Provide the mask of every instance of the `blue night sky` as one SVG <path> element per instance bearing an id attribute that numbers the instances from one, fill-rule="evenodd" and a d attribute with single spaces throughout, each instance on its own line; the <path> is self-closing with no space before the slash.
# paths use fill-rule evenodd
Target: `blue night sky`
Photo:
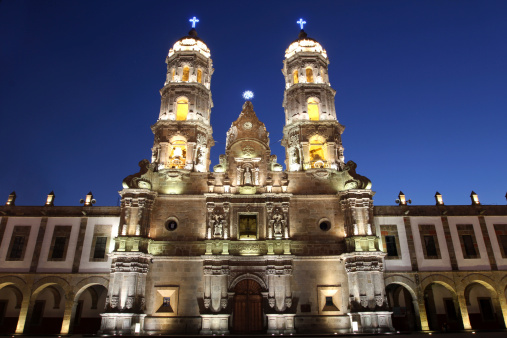
<path id="1" fill-rule="evenodd" d="M 506 167 L 507 123 L 507 1 L 425 0 L 367 1 L 25 1 L 4 0 L 0 2 L 0 139 L 2 154 L 0 173 L 0 203 L 4 204 L 10 191 L 16 190 L 18 205 L 43 205 L 47 194 L 54 189 L 56 205 L 76 205 L 91 190 L 99 205 L 116 205 L 123 178 L 138 171 L 138 161 L 150 157 L 153 137 L 150 127 L 158 118 L 160 103 L 159 89 L 163 86 L 166 71 L 165 58 L 172 45 L 190 30 L 189 17 L 198 16 L 197 32 L 210 48 L 215 70 L 211 84 L 213 98 L 212 123 L 216 143 L 212 150 L 212 166 L 218 163 L 218 155 L 224 152 L 226 131 L 239 114 L 243 103 L 241 93 L 249 88 L 256 94 L 253 100 L 255 111 L 270 133 L 271 150 L 283 164 L 284 150 L 280 143 L 284 121 L 283 100 L 284 80 L 281 72 L 284 51 L 300 32 L 296 21 L 302 16 L 306 21 L 305 31 L 323 45 L 330 59 L 329 77 L 336 94 L 337 119 L 346 127 L 343 137 L 346 161 L 353 160 L 358 164 L 357 172 L 372 179 L 376 205 L 393 205 L 400 189 L 417 205 L 434 204 L 434 194 L 438 189 L 447 204 L 470 204 L 469 194 L 474 189 L 483 204 L 504 204 L 507 187 Z"/>

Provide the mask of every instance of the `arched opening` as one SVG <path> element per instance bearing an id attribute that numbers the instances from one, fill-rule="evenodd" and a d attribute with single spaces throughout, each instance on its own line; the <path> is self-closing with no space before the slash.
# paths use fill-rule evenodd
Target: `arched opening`
<path id="1" fill-rule="evenodd" d="M 314 82 L 313 77 L 313 71 L 311 67 L 307 67 L 306 70 L 306 82 L 308 83 L 312 83 Z"/>
<path id="2" fill-rule="evenodd" d="M 316 135 L 310 138 L 309 147 L 310 162 L 311 168 L 324 168 L 326 165 L 326 160 L 325 151 L 326 149 L 325 140 L 322 136 Z"/>
<path id="3" fill-rule="evenodd" d="M 239 282 L 234 289 L 235 293 L 234 300 L 233 325 L 233 333 L 261 333 L 263 330 L 263 324 L 262 303 L 261 286 L 255 281 L 251 279 L 246 279 Z"/>
<path id="4" fill-rule="evenodd" d="M 199 69 L 197 71 L 197 81 L 198 83 L 202 83 L 202 71 L 203 70 Z"/>
<path id="5" fill-rule="evenodd" d="M 445 286 L 437 283 L 432 283 L 425 288 L 424 295 L 424 299 L 429 329 L 432 330 L 459 330 L 463 329 L 462 318 L 456 293 Z"/>
<path id="6" fill-rule="evenodd" d="M 309 118 L 309 120 L 314 121 L 318 121 L 320 118 L 320 116 L 319 101 L 315 98 L 312 97 L 307 100 L 307 107 Z"/>
<path id="7" fill-rule="evenodd" d="M 174 140 L 171 144 L 170 150 L 170 154 L 168 162 L 168 167 L 172 169 L 183 169 L 185 165 L 186 161 L 187 146 L 185 140 Z"/>
<path id="8" fill-rule="evenodd" d="M 101 318 L 100 314 L 104 311 L 105 302 L 107 294 L 107 289 L 101 285 L 92 285 L 84 290 L 76 301 L 76 306 L 73 319 L 72 326 L 73 327 L 72 332 L 76 334 L 96 334 L 100 328 L 101 322 Z"/>
<path id="9" fill-rule="evenodd" d="M 477 282 L 468 285 L 465 290 L 465 297 L 470 323 L 473 329 L 499 329 L 503 327 L 501 318 L 502 314 L 498 302 L 498 300 L 494 292 L 490 292 L 485 286 Z"/>
<path id="10" fill-rule="evenodd" d="M 181 121 L 187 120 L 187 116 L 189 111 L 189 106 L 188 99 L 184 97 L 180 97 L 182 98 L 178 98 L 177 102 L 176 113 L 176 120 Z"/>
<path id="11" fill-rule="evenodd" d="M 0 289 L 0 332 L 7 334 L 8 333 L 15 333 L 20 311 L 23 297 L 22 293 L 18 288 L 13 285 L 8 285 Z"/>
<path id="12" fill-rule="evenodd" d="M 171 72 L 171 81 L 174 81 L 175 79 L 175 69 L 173 68 Z"/>
<path id="13" fill-rule="evenodd" d="M 420 329 L 419 321 L 414 305 L 414 300 L 408 289 L 399 284 L 391 284 L 386 287 L 386 293 L 388 298 L 388 302 L 393 313 L 392 318 L 392 322 L 395 329 L 399 331 L 414 331 Z"/>
<path id="14" fill-rule="evenodd" d="M 294 70 L 293 73 L 293 82 L 294 84 L 298 84 L 299 83 L 298 70 Z"/>
<path id="15" fill-rule="evenodd" d="M 182 79 L 183 82 L 188 82 L 189 80 L 189 74 L 190 68 L 188 66 L 184 66 L 183 70 Z"/>
<path id="16" fill-rule="evenodd" d="M 55 284 L 46 287 L 36 295 L 33 305 L 29 322 L 29 333 L 44 334 L 57 334 L 61 331 L 65 307 L 65 299 L 63 290 Z"/>

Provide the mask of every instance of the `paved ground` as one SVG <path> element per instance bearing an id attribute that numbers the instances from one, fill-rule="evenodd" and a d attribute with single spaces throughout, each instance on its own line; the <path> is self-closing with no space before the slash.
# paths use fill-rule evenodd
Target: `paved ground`
<path id="1" fill-rule="evenodd" d="M 507 338 L 507 330 L 501 331 L 475 331 L 445 332 L 424 332 L 402 333 L 378 334 L 341 334 L 337 335 L 329 334 L 304 334 L 282 335 L 227 335 L 223 337 L 239 337 L 237 338 L 261 337 L 284 336 L 305 337 L 309 338 L 314 337 L 333 337 L 337 336 L 346 337 L 356 337 L 360 336 L 365 337 L 380 337 L 384 336 L 384 338 L 429 338 L 436 336 L 435 338 Z M 45 336 L 29 335 L 16 336 L 8 335 L 3 335 L 3 337 L 34 337 L 55 338 L 59 337 L 74 338 L 84 338 L 99 337 L 101 336 L 85 335 L 73 335 L 67 336 L 49 335 Z M 122 336 L 122 338 L 133 337 L 139 338 L 142 337 L 150 338 L 159 337 L 181 337 L 174 335 L 161 336 L 155 335 L 153 336 Z M 193 338 L 200 337 L 205 337 L 207 336 L 193 335 L 181 336 L 183 337 Z"/>

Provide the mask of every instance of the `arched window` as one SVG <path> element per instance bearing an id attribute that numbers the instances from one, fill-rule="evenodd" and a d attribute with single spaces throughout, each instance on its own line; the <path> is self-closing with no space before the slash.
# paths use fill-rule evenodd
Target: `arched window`
<path id="1" fill-rule="evenodd" d="M 317 121 L 320 119 L 319 102 L 316 98 L 315 98 L 312 97 L 307 100 L 307 109 L 309 117 L 309 120 L 313 121 Z"/>
<path id="2" fill-rule="evenodd" d="M 311 83 L 315 82 L 313 80 L 313 72 L 312 68 L 308 67 L 306 69 L 306 81 L 307 83 Z"/>
<path id="3" fill-rule="evenodd" d="M 202 70 L 200 69 L 198 69 L 197 74 L 197 81 L 198 83 L 202 83 Z"/>
<path id="4" fill-rule="evenodd" d="M 299 82 L 298 74 L 298 70 L 294 70 L 293 75 L 293 82 L 294 84 L 298 84 Z"/>
<path id="5" fill-rule="evenodd" d="M 189 109 L 188 105 L 188 99 L 184 97 L 177 99 L 176 116 L 176 120 L 180 121 L 188 119 L 187 118 L 188 113 Z"/>
<path id="6" fill-rule="evenodd" d="M 311 166 L 313 168 L 320 168 L 325 167 L 326 156 L 325 155 L 325 139 L 320 136 L 316 135 L 310 138 L 310 144 L 309 151 Z"/>
<path id="7" fill-rule="evenodd" d="M 185 165 L 186 161 L 186 152 L 187 148 L 186 143 L 184 140 L 176 140 L 171 143 L 171 147 L 169 159 L 168 163 L 168 167 L 174 169 L 183 169 Z"/>
<path id="8" fill-rule="evenodd" d="M 184 82 L 188 82 L 189 80 L 189 67 L 187 66 L 186 65 L 183 69 L 182 81 Z"/>
<path id="9" fill-rule="evenodd" d="M 175 70 L 173 67 L 171 77 L 171 81 L 174 81 L 175 79 Z"/>

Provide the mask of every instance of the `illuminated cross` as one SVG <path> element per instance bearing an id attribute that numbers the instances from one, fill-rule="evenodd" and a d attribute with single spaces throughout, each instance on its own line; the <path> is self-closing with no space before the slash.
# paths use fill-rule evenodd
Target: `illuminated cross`
<path id="1" fill-rule="evenodd" d="M 303 30 L 303 27 L 305 23 L 306 25 L 306 21 L 304 21 L 301 17 L 298 22 L 297 20 L 297 23 L 301 26 L 301 30 Z"/>
<path id="2" fill-rule="evenodd" d="M 193 18 L 188 21 L 192 22 L 192 28 L 195 28 L 195 24 L 200 21 L 198 20 L 200 19 L 198 19 L 194 16 Z"/>

